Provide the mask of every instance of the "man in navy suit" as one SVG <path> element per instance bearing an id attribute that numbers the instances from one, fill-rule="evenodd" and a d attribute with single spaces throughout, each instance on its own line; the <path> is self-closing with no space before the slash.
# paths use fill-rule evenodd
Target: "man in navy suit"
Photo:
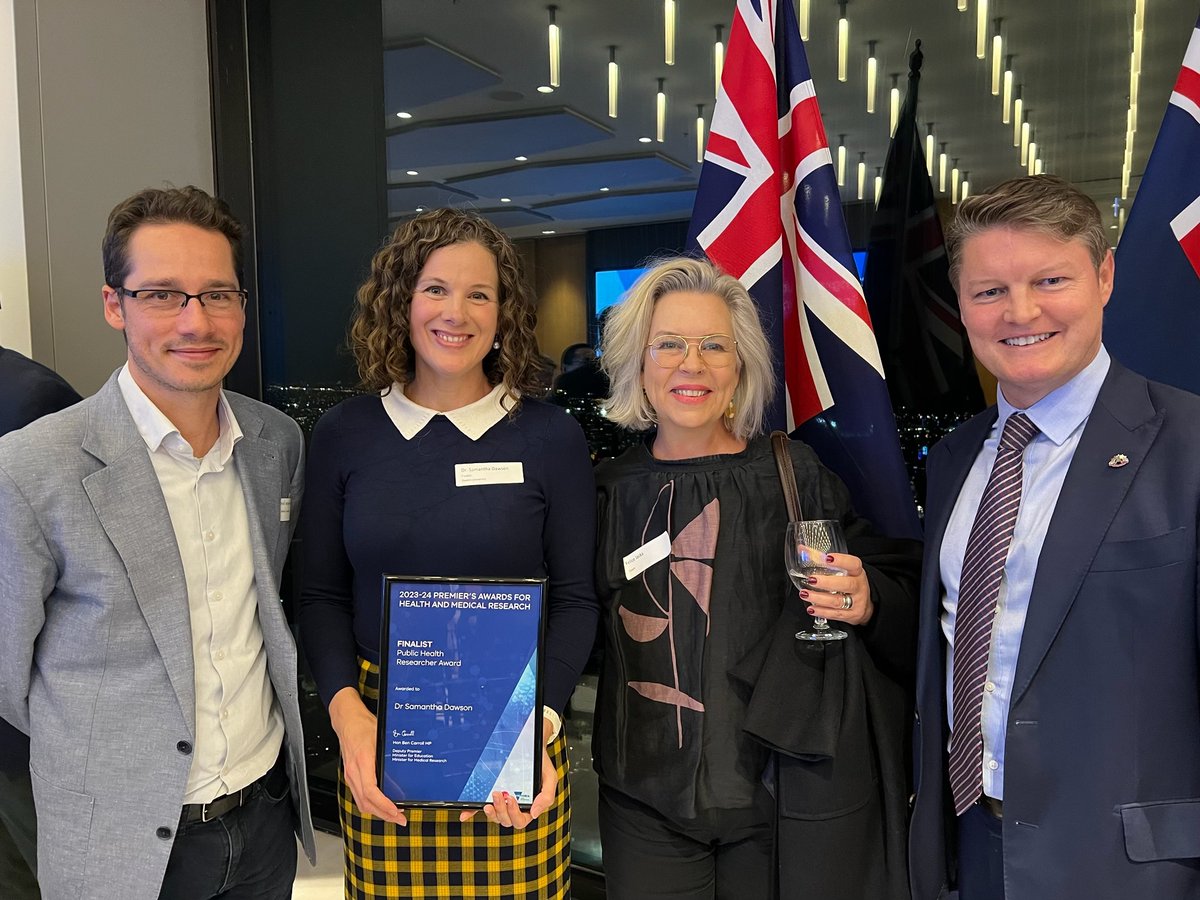
<path id="1" fill-rule="evenodd" d="M 1058 177 L 1018 178 L 960 203 L 947 244 L 963 322 L 977 359 L 998 378 L 998 404 L 966 423 L 934 448 L 930 457 L 915 733 L 916 794 L 909 841 L 914 900 L 959 896 L 963 900 L 1093 900 L 1101 898 L 1200 898 L 1200 660 L 1197 603 L 1197 521 L 1200 511 L 1200 397 L 1143 379 L 1109 357 L 1102 344 L 1103 309 L 1112 290 L 1114 262 L 1099 212 L 1090 199 Z M 980 587 L 986 571 L 996 572 L 990 595 Z M 1016 506 L 1006 534 L 995 526 Z"/>
<path id="2" fill-rule="evenodd" d="M 29 739 L 0 718 L 0 882 L 13 900 L 40 897 L 34 873 L 36 869 L 36 822 L 29 771 Z M 0 435 L 19 429 L 40 417 L 72 405 L 82 398 L 58 373 L 12 350 L 0 347 Z"/>

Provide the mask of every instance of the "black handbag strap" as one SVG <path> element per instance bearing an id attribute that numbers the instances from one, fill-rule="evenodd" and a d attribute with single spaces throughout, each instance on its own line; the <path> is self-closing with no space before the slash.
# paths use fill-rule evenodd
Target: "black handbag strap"
<path id="1" fill-rule="evenodd" d="M 790 521 L 803 521 L 797 484 L 790 454 L 788 450 L 789 438 L 785 432 L 776 430 L 771 433 L 771 439 L 774 455 L 780 478 Z"/>

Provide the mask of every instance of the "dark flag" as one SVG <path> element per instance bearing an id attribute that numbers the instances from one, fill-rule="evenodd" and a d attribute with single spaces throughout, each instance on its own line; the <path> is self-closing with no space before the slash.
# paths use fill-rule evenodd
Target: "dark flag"
<path id="1" fill-rule="evenodd" d="M 1200 332 L 1200 21 L 1192 33 L 1182 67 L 1117 250 L 1115 288 L 1105 314 L 1104 343 L 1124 364 L 1147 376 L 1200 394 L 1200 365 L 1197 361 L 1197 343 Z"/>
<path id="2" fill-rule="evenodd" d="M 894 406 L 918 413 L 976 413 L 985 406 L 969 343 L 960 319 L 956 293 L 950 281 L 943 234 L 917 127 L 917 107 L 922 55 L 919 39 L 910 59 L 907 94 L 886 159 L 880 201 L 872 223 L 865 275 L 865 291 L 880 347 L 890 395 Z"/>
<path id="3" fill-rule="evenodd" d="M 870 317 L 855 270 L 827 141 L 791 0 L 739 0 L 730 31 L 728 48 L 689 232 L 689 243 L 745 284 L 756 301 L 775 354 L 780 390 L 768 420 L 773 428 L 798 428 L 798 434 L 848 486 L 857 509 L 888 534 L 917 537 L 919 527 Z"/>

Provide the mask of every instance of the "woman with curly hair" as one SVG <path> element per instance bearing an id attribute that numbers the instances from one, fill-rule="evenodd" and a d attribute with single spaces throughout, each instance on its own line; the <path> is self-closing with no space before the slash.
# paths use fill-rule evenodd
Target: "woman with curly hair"
<path id="1" fill-rule="evenodd" d="M 526 396 L 537 378 L 536 316 L 513 245 L 495 226 L 473 214 L 438 209 L 400 225 L 372 261 L 371 274 L 359 290 L 349 338 L 362 380 L 373 393 L 346 401 L 322 416 L 311 441 L 304 514 L 304 583 L 298 613 L 302 643 L 341 746 L 340 791 L 347 897 L 562 897 L 570 894 L 569 800 L 561 716 L 592 645 L 598 613 L 591 576 L 594 539 L 594 483 L 583 433 L 564 411 Z M 482 810 L 400 809 L 380 791 L 375 775 L 382 577 L 382 573 L 549 578 L 544 644 L 543 783 L 527 813 L 507 794 L 497 794 Z M 520 483 L 456 487 L 456 464 L 520 463 Z"/>

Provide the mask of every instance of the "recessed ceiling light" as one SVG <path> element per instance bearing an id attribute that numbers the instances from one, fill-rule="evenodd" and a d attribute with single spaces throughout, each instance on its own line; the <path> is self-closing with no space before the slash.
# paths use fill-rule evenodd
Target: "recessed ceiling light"
<path id="1" fill-rule="evenodd" d="M 412 119 L 412 113 L 401 111 L 396 113 L 396 117 L 403 119 Z"/>
<path id="2" fill-rule="evenodd" d="M 547 235 L 552 235 L 556 233 L 554 230 L 544 230 L 543 229 L 542 234 Z"/>
<path id="3" fill-rule="evenodd" d="M 502 197 L 504 198 L 500 198 L 500 202 L 503 203 L 507 203 L 511 202 L 511 199 L 506 197 Z"/>
<path id="4" fill-rule="evenodd" d="M 513 158 L 517 161 L 527 161 L 527 157 L 523 155 L 519 155 Z"/>
<path id="5" fill-rule="evenodd" d="M 416 176 L 420 173 L 416 170 L 407 170 L 406 174 L 409 176 Z"/>
<path id="6" fill-rule="evenodd" d="M 424 207 L 418 207 L 414 210 L 418 213 L 420 213 L 424 211 Z"/>
<path id="7" fill-rule="evenodd" d="M 643 136 L 638 139 L 640 143 L 649 143 L 653 140 L 647 136 Z"/>
<path id="8" fill-rule="evenodd" d="M 599 190 L 602 192 L 607 192 L 611 189 L 608 187 L 601 187 Z"/>
<path id="9" fill-rule="evenodd" d="M 540 93 L 546 94 L 554 92 L 555 89 L 551 86 L 547 85 L 539 85 L 536 90 Z"/>

